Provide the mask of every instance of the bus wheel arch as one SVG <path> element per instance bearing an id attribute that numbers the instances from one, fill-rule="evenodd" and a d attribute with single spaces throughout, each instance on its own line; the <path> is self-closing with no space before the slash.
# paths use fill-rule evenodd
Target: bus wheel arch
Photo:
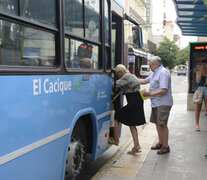
<path id="1" fill-rule="evenodd" d="M 94 129 L 93 124 L 92 116 L 89 114 L 79 117 L 79 118 L 76 123 L 73 129 L 73 130 L 68 148 L 66 163 L 65 172 L 65 180 L 71 179 L 79 175 L 81 171 L 85 165 L 86 159 L 86 154 L 88 153 L 92 153 L 93 140 L 93 127 Z"/>

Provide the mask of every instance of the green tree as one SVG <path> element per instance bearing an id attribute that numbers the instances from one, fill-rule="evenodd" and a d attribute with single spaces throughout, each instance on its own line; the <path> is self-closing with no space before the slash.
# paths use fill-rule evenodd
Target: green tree
<path id="1" fill-rule="evenodd" d="M 170 69 L 172 69 L 174 67 L 175 63 L 176 56 L 179 51 L 179 49 L 177 45 L 176 45 L 174 41 L 170 41 L 170 39 L 166 37 L 164 37 L 164 39 L 160 44 L 159 48 L 152 53 L 156 55 L 157 56 L 159 56 L 162 60 L 164 66 Z"/>
<path id="2" fill-rule="evenodd" d="M 185 62 L 188 61 L 189 57 L 189 52 L 188 48 L 190 47 L 187 47 L 183 49 L 178 52 L 175 60 L 175 65 L 183 64 L 187 63 Z"/>
<path id="3" fill-rule="evenodd" d="M 203 15 L 205 16 L 198 18 L 201 20 L 205 20 L 207 18 L 207 14 Z M 206 5 L 207 7 L 207 0 L 203 0 L 205 6 Z M 195 3 L 199 0 L 191 0 Z"/>
<path id="4" fill-rule="evenodd" d="M 207 5 L 207 0 L 203 0 L 204 4 Z M 199 0 L 191 0 L 195 3 Z"/>

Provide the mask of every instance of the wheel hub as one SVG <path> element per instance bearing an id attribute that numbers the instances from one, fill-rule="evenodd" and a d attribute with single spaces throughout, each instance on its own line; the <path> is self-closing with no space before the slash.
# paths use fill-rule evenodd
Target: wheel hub
<path id="1" fill-rule="evenodd" d="M 82 168 L 83 163 L 84 159 L 84 146 L 81 144 L 82 143 L 76 140 L 72 140 L 68 148 L 68 151 L 66 163 L 65 178 L 65 180 L 71 178 L 72 178 L 76 176 L 80 173 L 80 171 Z"/>

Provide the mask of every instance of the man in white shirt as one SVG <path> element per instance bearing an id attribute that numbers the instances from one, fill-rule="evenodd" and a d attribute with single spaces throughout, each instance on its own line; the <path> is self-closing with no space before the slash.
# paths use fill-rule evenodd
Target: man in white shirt
<path id="1" fill-rule="evenodd" d="M 151 69 L 153 73 L 145 79 L 140 79 L 140 84 L 148 84 L 149 82 L 150 86 L 149 91 L 148 91 L 143 95 L 145 96 L 149 96 L 151 101 L 152 112 L 151 113 L 150 122 L 155 123 L 157 129 L 159 141 L 157 144 L 151 147 L 152 150 L 160 150 L 156 153 L 159 154 L 165 154 L 170 152 L 170 149 L 168 145 L 168 140 L 169 132 L 167 124 L 171 108 L 173 104 L 172 92 L 171 87 L 171 76 L 169 72 L 166 68 L 163 67 L 160 57 L 156 56 L 149 58 L 149 64 Z"/>

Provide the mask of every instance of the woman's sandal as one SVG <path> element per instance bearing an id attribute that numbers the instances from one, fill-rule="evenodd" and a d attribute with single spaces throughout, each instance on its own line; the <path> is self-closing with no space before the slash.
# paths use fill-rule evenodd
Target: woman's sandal
<path id="1" fill-rule="evenodd" d="M 150 148 L 152 149 L 150 150 L 157 150 L 161 149 L 162 145 L 163 144 L 158 143 Z"/>
<path id="2" fill-rule="evenodd" d="M 133 155 L 137 153 L 140 153 L 141 151 L 141 147 L 139 146 L 135 148 L 132 148 L 132 150 L 128 151 L 127 154 Z"/>
<path id="3" fill-rule="evenodd" d="M 159 155 L 164 154 L 171 152 L 170 151 L 169 145 L 168 147 L 167 147 L 162 146 L 162 147 L 158 152 L 157 150 L 157 154 L 161 154 Z"/>
<path id="4" fill-rule="evenodd" d="M 117 142 L 112 138 L 110 138 L 108 142 L 110 144 L 112 144 L 118 146 L 119 142 Z"/>

